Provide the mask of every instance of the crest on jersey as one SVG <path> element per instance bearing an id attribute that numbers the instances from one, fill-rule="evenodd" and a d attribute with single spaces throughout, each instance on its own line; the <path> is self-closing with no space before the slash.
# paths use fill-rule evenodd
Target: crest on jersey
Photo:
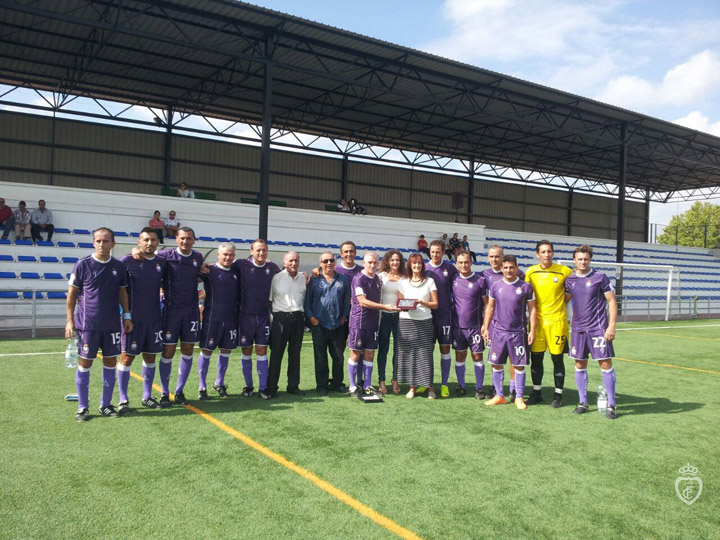
<path id="1" fill-rule="evenodd" d="M 448 276 L 448 272 L 447 269 L 444 269 L 443 272 L 443 276 L 447 277 Z"/>
<path id="2" fill-rule="evenodd" d="M 358 346 L 362 346 L 362 340 L 358 340 L 357 343 Z"/>
<path id="3" fill-rule="evenodd" d="M 168 331 L 167 333 L 166 331 L 166 339 L 168 339 L 168 340 L 172 338 L 172 333 Z"/>
<path id="4" fill-rule="evenodd" d="M 197 267 L 198 264 L 196 260 L 193 260 L 193 266 L 196 267 Z"/>
<path id="5" fill-rule="evenodd" d="M 516 287 L 516 295 L 518 295 L 522 294 L 522 289 L 518 287 L 517 289 Z"/>
<path id="6" fill-rule="evenodd" d="M 86 343 L 84 343 L 82 349 L 83 353 L 86 354 L 89 352 L 89 345 Z"/>
<path id="7" fill-rule="evenodd" d="M 492 360 L 495 361 L 497 360 L 497 355 L 494 351 L 491 356 Z"/>
<path id="8" fill-rule="evenodd" d="M 468 288 L 471 289 L 472 289 L 474 285 L 472 285 L 474 284 L 470 282 L 469 284 L 468 282 Z"/>
<path id="9" fill-rule="evenodd" d="M 210 338 L 209 341 L 209 345 L 212 346 L 213 346 L 214 342 L 214 338 Z"/>
<path id="10" fill-rule="evenodd" d="M 576 347 L 574 345 L 571 349 L 571 353 L 574 357 L 576 355 L 577 351 Z"/>
<path id="11" fill-rule="evenodd" d="M 161 267 L 158 263 L 156 266 L 156 270 L 157 272 L 161 272 Z"/>
<path id="12" fill-rule="evenodd" d="M 271 269 L 267 268 L 265 270 L 266 275 L 270 275 L 270 270 Z"/>
<path id="13" fill-rule="evenodd" d="M 590 287 L 591 286 L 591 282 L 592 281 L 588 280 L 586 282 L 586 287 Z"/>
<path id="14" fill-rule="evenodd" d="M 243 335 L 240 339 L 240 343 L 243 344 L 244 344 L 248 341 L 247 340 L 246 336 Z"/>
<path id="15" fill-rule="evenodd" d="M 133 349 L 137 349 L 138 344 L 137 341 L 133 341 L 131 345 L 132 350 Z"/>
<path id="16" fill-rule="evenodd" d="M 556 277 L 554 277 L 553 280 L 554 283 L 558 283 L 559 279 Z"/>
<path id="17" fill-rule="evenodd" d="M 237 275 L 233 273 L 233 275 L 232 273 L 234 279 L 237 280 Z"/>
<path id="18" fill-rule="evenodd" d="M 117 276 L 117 270 L 113 269 L 112 272 L 113 276 Z"/>

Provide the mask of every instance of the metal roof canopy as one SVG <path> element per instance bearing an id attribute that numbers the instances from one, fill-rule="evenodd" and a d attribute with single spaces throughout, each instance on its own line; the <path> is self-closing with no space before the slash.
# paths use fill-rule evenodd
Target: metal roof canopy
<path id="1" fill-rule="evenodd" d="M 605 104 L 468 65 L 233 0 L 0 0 L 0 82 L 49 90 L 62 95 L 78 95 L 157 106 L 179 115 L 198 114 L 263 126 L 263 156 L 269 161 L 269 127 L 502 167 L 527 170 L 542 175 L 569 176 L 603 184 L 617 184 L 621 208 L 627 191 L 645 193 L 647 200 L 667 201 L 679 191 L 712 196 L 720 192 L 720 138 Z M 261 200 L 266 199 L 268 164 L 261 175 Z"/>

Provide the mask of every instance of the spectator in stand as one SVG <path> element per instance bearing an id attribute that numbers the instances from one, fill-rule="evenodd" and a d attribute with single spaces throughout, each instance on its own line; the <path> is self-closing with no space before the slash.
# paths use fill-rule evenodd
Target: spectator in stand
<path id="1" fill-rule="evenodd" d="M 163 231 L 164 223 L 160 216 L 161 216 L 160 211 L 156 210 L 154 213 L 153 218 L 149 220 L 149 227 L 153 229 L 157 234 L 160 244 L 164 244 Z"/>
<path id="2" fill-rule="evenodd" d="M 46 202 L 42 199 L 38 201 L 38 207 L 31 213 L 31 235 L 33 242 L 42 241 L 42 237 L 40 233 L 45 230 L 48 234 L 47 241 L 51 242 L 54 231 L 53 218 L 52 211 L 46 208 Z"/>
<path id="3" fill-rule="evenodd" d="M 345 213 L 349 213 L 352 211 L 351 210 L 348 204 L 344 198 L 342 198 L 339 202 L 336 207 L 336 211 Z"/>
<path id="4" fill-rule="evenodd" d="M 177 191 L 177 196 L 183 198 L 195 199 L 196 197 L 194 191 L 188 188 L 187 184 L 183 182 L 183 183 L 180 184 L 180 187 Z"/>
<path id="5" fill-rule="evenodd" d="M 364 207 L 360 206 L 356 198 L 351 198 L 349 204 L 350 210 L 352 214 L 367 215 L 367 211 Z"/>
<path id="6" fill-rule="evenodd" d="M 2 235 L 2 239 L 5 240 L 8 238 L 9 232 L 13 229 L 15 222 L 14 216 L 13 212 L 11 208 L 5 204 L 4 198 L 0 198 L 0 225 L 3 229 Z"/>
<path id="7" fill-rule="evenodd" d="M 31 213 L 27 210 L 25 201 L 20 201 L 18 204 L 18 208 L 14 213 L 15 226 L 16 240 L 30 240 L 30 229 Z"/>
<path id="8" fill-rule="evenodd" d="M 430 257 L 430 253 L 428 245 L 428 243 L 425 239 L 425 236 L 421 234 L 418 239 L 417 246 L 418 252 L 419 252 L 423 253 L 429 257 Z"/>
<path id="9" fill-rule="evenodd" d="M 166 232 L 166 236 L 171 237 L 176 237 L 180 226 L 180 222 L 176 218 L 176 213 L 173 209 L 169 213 L 169 217 L 163 220 Z"/>
<path id="10" fill-rule="evenodd" d="M 449 260 L 453 260 L 452 254 L 452 250 L 450 247 L 448 239 L 448 235 L 446 233 L 442 235 L 443 251 L 446 256 L 447 256 Z"/>
<path id="11" fill-rule="evenodd" d="M 468 252 L 470 255 L 474 263 L 477 263 L 476 257 L 476 253 L 475 252 L 470 250 L 469 245 L 468 239 L 467 235 L 464 235 L 461 244 L 463 252 L 464 251 Z"/>
<path id="12" fill-rule="evenodd" d="M 453 255 L 455 258 L 460 250 L 461 252 L 461 242 L 458 237 L 458 233 L 456 231 L 447 243 Z"/>

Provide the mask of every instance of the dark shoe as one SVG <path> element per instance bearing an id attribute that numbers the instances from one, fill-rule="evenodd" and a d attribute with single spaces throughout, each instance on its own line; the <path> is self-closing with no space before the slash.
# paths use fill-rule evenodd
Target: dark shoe
<path id="1" fill-rule="evenodd" d="M 202 401 L 205 401 L 210 399 L 209 397 L 206 389 L 201 389 L 203 390 L 199 390 L 198 395 L 198 399 Z"/>
<path id="2" fill-rule="evenodd" d="M 259 396 L 261 399 L 268 400 L 273 398 L 274 394 L 267 389 L 263 389 L 259 391 Z"/>
<path id="3" fill-rule="evenodd" d="M 306 395 L 304 391 L 303 391 L 298 388 L 295 388 L 291 389 L 287 389 L 287 393 L 290 394 L 298 396 L 304 396 Z"/>
<path id="4" fill-rule="evenodd" d="M 341 383 L 340 385 L 336 386 L 331 386 L 330 389 L 331 391 L 336 392 L 343 394 L 347 394 L 349 391 L 348 387 Z"/>
<path id="5" fill-rule="evenodd" d="M 487 396 L 482 388 L 476 388 L 475 397 L 475 399 L 481 400 L 485 400 Z"/>
<path id="6" fill-rule="evenodd" d="M 583 414 L 588 412 L 588 406 L 585 404 L 579 403 L 573 411 L 574 414 Z"/>
<path id="7" fill-rule="evenodd" d="M 77 422 L 84 422 L 88 420 L 89 420 L 89 410 L 86 408 L 81 408 L 83 409 L 78 409 L 78 410 L 75 415 L 75 418 Z"/>
<path id="8" fill-rule="evenodd" d="M 455 388 L 454 393 L 456 397 L 462 397 L 466 395 L 467 393 L 466 389 L 459 386 Z"/>
<path id="9" fill-rule="evenodd" d="M 553 401 L 551 403 L 551 407 L 554 408 L 559 408 L 563 406 L 562 398 L 560 394 L 555 394 L 554 397 Z"/>
<path id="10" fill-rule="evenodd" d="M 324 387 L 321 387 L 317 389 L 317 392 L 319 396 L 323 396 L 323 397 L 328 395 L 328 388 Z"/>
<path id="11" fill-rule="evenodd" d="M 617 411 L 615 406 L 608 406 L 605 414 L 606 418 L 611 419 L 617 419 L 618 417 Z"/>
<path id="12" fill-rule="evenodd" d="M 123 415 L 127 414 L 131 412 L 131 409 L 129 405 L 129 402 L 125 401 L 126 402 L 120 402 L 118 405 L 118 409 L 117 411 L 119 415 Z"/>
<path id="13" fill-rule="evenodd" d="M 528 405 L 534 405 L 543 402 L 544 400 L 540 391 L 533 390 L 527 402 Z"/>
<path id="14" fill-rule="evenodd" d="M 159 403 L 161 408 L 168 408 L 172 406 L 172 403 L 167 394 L 162 394 Z"/>
<path id="15" fill-rule="evenodd" d="M 227 385 L 213 385 L 213 389 L 218 393 L 219 397 L 223 398 L 227 398 L 228 396 L 227 389 Z"/>
<path id="16" fill-rule="evenodd" d="M 119 416 L 118 412 L 117 411 L 113 405 L 109 405 L 104 407 L 99 407 L 99 410 L 100 414 L 106 417 L 115 418 Z"/>
<path id="17" fill-rule="evenodd" d="M 350 397 L 355 398 L 360 398 L 362 394 L 362 389 L 358 386 L 356 386 L 354 390 L 350 391 L 349 392 Z"/>
<path id="18" fill-rule="evenodd" d="M 176 392 L 174 402 L 179 405 L 186 405 L 189 403 L 184 394 L 184 392 Z"/>
<path id="19" fill-rule="evenodd" d="M 147 408 L 153 409 L 157 409 L 162 408 L 162 404 L 160 403 L 152 397 L 142 401 L 142 405 Z"/>
<path id="20" fill-rule="evenodd" d="M 241 392 L 241 396 L 246 397 L 252 397 L 254 394 L 254 387 L 250 386 L 251 387 L 243 387 L 242 391 Z"/>

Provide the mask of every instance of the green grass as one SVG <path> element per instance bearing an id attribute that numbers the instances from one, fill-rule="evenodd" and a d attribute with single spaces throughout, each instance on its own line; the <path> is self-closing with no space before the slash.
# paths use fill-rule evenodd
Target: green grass
<path id="1" fill-rule="evenodd" d="M 566 406 L 555 411 L 545 404 L 518 411 L 512 405 L 489 409 L 470 397 L 433 401 L 390 395 L 382 405 L 366 405 L 342 395 L 320 398 L 315 395 L 311 343 L 303 346 L 302 388 L 309 392 L 304 399 L 280 394 L 277 400 L 241 399 L 237 394 L 243 385 L 238 354 L 232 357 L 228 377 L 231 399 L 191 403 L 424 538 L 716 538 L 720 536 L 718 449 L 720 435 L 720 329 L 714 321 L 682 322 L 620 325 L 644 330 L 618 332 L 615 349 L 619 358 L 702 369 L 709 373 L 617 360 L 619 419 L 612 422 L 595 413 L 594 400 L 601 373 L 595 364 L 589 369 L 591 413 L 579 417 L 572 414 L 576 394 L 572 364 L 567 360 Z M 3 341 L 0 353 L 0 435 L 3 441 L 0 463 L 0 538 L 160 538 L 176 536 L 191 538 L 391 538 L 395 536 L 312 484 L 182 407 L 159 411 L 138 409 L 134 415 L 115 420 L 96 417 L 84 425 L 73 421 L 75 404 L 63 402 L 63 395 L 74 390 L 74 372 L 63 367 L 63 340 Z M 697 467 L 705 486 L 702 495 L 691 507 L 678 500 L 673 487 L 680 467 L 688 463 Z M 97 364 L 91 374 L 91 413 L 95 414 L 100 390 L 100 370 Z M 141 383 L 133 378 L 129 384 L 133 405 L 139 406 Z M 193 398 L 198 376 L 192 375 L 185 394 Z M 46 355 L 11 357 L 7 354 L 43 351 Z M 546 383 L 552 379 L 547 358 Z"/>

